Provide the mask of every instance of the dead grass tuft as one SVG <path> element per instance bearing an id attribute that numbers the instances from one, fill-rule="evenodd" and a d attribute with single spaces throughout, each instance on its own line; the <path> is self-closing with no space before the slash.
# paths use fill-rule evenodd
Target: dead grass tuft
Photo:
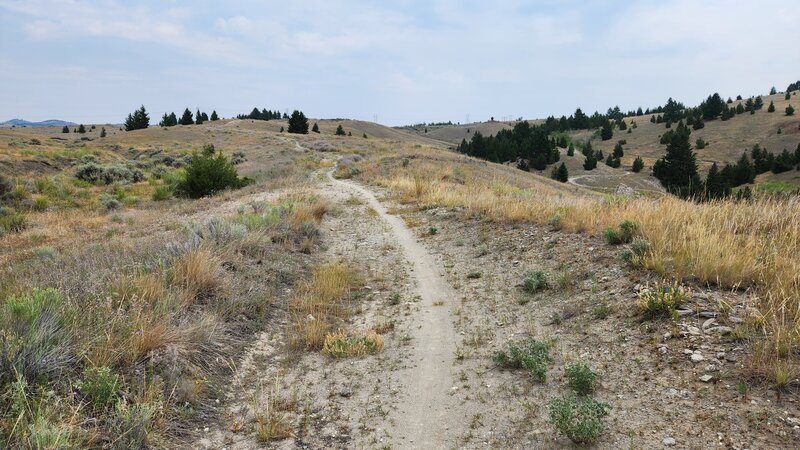
<path id="1" fill-rule="evenodd" d="M 183 294 L 182 300 L 185 305 L 210 299 L 220 293 L 223 285 L 223 279 L 221 263 L 218 257 L 210 250 L 201 248 L 189 251 L 174 264 L 173 284 L 181 289 Z"/>

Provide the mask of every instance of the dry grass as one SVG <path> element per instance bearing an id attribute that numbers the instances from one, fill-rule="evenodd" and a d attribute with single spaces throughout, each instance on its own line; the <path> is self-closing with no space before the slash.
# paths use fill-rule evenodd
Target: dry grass
<path id="1" fill-rule="evenodd" d="M 646 198 L 603 197 L 586 192 L 571 192 L 550 182 L 512 169 L 426 148 L 425 157 L 415 158 L 408 167 L 403 167 L 398 157 L 386 158 L 379 165 L 372 161 L 362 165 L 362 180 L 389 188 L 397 201 L 415 208 L 445 207 L 463 210 L 464 215 L 501 223 L 531 222 L 545 225 L 557 213 L 563 230 L 600 235 L 604 229 L 618 226 L 624 219 L 638 223 L 640 236 L 650 242 L 650 252 L 642 258 L 644 266 L 664 276 L 679 280 L 692 279 L 726 288 L 747 288 L 753 291 L 753 305 L 761 312 L 760 331 L 788 349 L 779 353 L 788 355 L 796 353 L 800 339 L 800 249 L 800 202 L 797 198 L 783 199 L 761 199 L 751 202 L 724 201 L 698 204 L 671 197 Z"/>
<path id="2" fill-rule="evenodd" d="M 320 266 L 315 270 L 311 279 L 299 287 L 298 292 L 291 300 L 290 305 L 295 331 L 295 346 L 303 347 L 309 349 L 319 349 L 323 347 L 327 333 L 338 321 L 349 316 L 351 291 L 360 285 L 360 280 L 352 267 L 340 262 Z"/>
<path id="3" fill-rule="evenodd" d="M 222 271 L 219 258 L 210 250 L 202 248 L 187 252 L 174 266 L 173 279 L 173 284 L 183 290 L 182 301 L 186 305 L 201 301 L 206 300 L 216 295 L 221 291 L 223 283 Z"/>

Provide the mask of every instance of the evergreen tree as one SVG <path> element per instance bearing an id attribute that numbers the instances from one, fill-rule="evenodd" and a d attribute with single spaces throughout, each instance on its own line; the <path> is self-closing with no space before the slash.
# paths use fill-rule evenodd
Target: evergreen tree
<path id="1" fill-rule="evenodd" d="M 213 110 L 210 117 L 210 121 L 215 121 L 219 120 L 219 118 L 215 110 Z"/>
<path id="2" fill-rule="evenodd" d="M 171 112 L 169 116 L 169 126 L 174 126 L 178 125 L 178 120 L 176 114 L 173 112 Z"/>
<path id="3" fill-rule="evenodd" d="M 341 136 L 345 136 L 346 134 L 341 124 L 339 124 L 335 132 L 335 135 Z"/>
<path id="4" fill-rule="evenodd" d="M 756 170 L 746 152 L 744 152 L 734 168 L 733 186 L 738 186 L 751 183 L 755 180 L 756 174 Z"/>
<path id="5" fill-rule="evenodd" d="M 624 155 L 624 151 L 623 146 L 621 142 L 618 142 L 615 146 L 613 152 L 612 157 L 617 159 L 623 157 Z"/>
<path id="6" fill-rule="evenodd" d="M 64 125 L 62 129 L 62 133 L 69 133 L 70 131 L 68 126 L 66 125 Z"/>
<path id="7" fill-rule="evenodd" d="M 775 87 L 773 86 L 770 90 L 769 94 L 772 95 L 778 94 L 777 93 L 777 91 Z"/>
<path id="8" fill-rule="evenodd" d="M 737 104 L 736 109 L 736 114 L 742 114 L 745 112 L 745 108 L 743 104 L 741 102 Z"/>
<path id="9" fill-rule="evenodd" d="M 363 138 L 365 139 L 369 138 L 368 137 L 366 133 L 363 133 Z"/>
<path id="10" fill-rule="evenodd" d="M 202 124 L 203 122 L 203 118 L 202 114 L 199 109 L 198 109 L 195 115 L 196 121 L 194 122 L 198 125 Z"/>
<path id="11" fill-rule="evenodd" d="M 349 130 L 347 134 L 348 137 L 352 136 L 352 134 Z"/>
<path id="12" fill-rule="evenodd" d="M 283 133 L 285 131 L 283 126 L 281 126 L 280 131 L 280 133 Z"/>
<path id="13" fill-rule="evenodd" d="M 261 119 L 264 120 L 270 120 L 271 118 L 271 113 L 264 108 L 262 108 L 261 115 Z"/>
<path id="14" fill-rule="evenodd" d="M 618 128 L 622 131 L 628 129 L 626 122 L 624 120 L 620 120 L 618 123 Z"/>
<path id="15" fill-rule="evenodd" d="M 568 169 L 563 161 L 558 168 L 554 167 L 551 176 L 552 178 L 563 183 L 568 182 Z"/>
<path id="16" fill-rule="evenodd" d="M 205 122 L 209 121 L 209 117 L 208 117 L 207 113 L 204 112 L 201 114 L 203 122 Z"/>
<path id="17" fill-rule="evenodd" d="M 644 114 L 642 108 L 640 107 L 639 106 L 636 112 L 636 116 L 642 116 Z"/>
<path id="18" fill-rule="evenodd" d="M 567 156 L 571 156 L 570 157 L 574 156 L 574 145 L 571 143 L 570 142 L 567 152 Z"/>
<path id="19" fill-rule="evenodd" d="M 708 174 L 704 185 L 705 197 L 709 199 L 718 199 L 726 197 L 730 194 L 731 188 L 727 181 L 720 173 L 716 163 L 713 163 Z"/>
<path id="20" fill-rule="evenodd" d="M 753 99 L 754 98 L 748 98 L 745 102 L 745 110 L 751 113 L 755 111 L 755 103 Z"/>
<path id="21" fill-rule="evenodd" d="M 613 130 L 611 124 L 611 122 L 607 120 L 603 125 L 600 134 L 601 138 L 603 141 L 610 140 L 613 136 Z"/>
<path id="22" fill-rule="evenodd" d="M 637 156 L 632 165 L 632 171 L 635 173 L 639 173 L 644 167 L 644 163 L 641 157 Z"/>
<path id="23" fill-rule="evenodd" d="M 312 127 L 312 129 L 311 131 L 315 133 L 320 133 L 320 131 L 317 123 L 315 122 Z"/>
<path id="24" fill-rule="evenodd" d="M 790 100 L 791 98 L 791 94 L 787 91 L 784 98 L 786 100 Z"/>
<path id="25" fill-rule="evenodd" d="M 82 124 L 80 124 L 77 130 L 78 133 L 84 134 L 86 133 L 86 129 L 84 125 Z"/>
<path id="26" fill-rule="evenodd" d="M 755 99 L 753 107 L 755 110 L 759 110 L 763 108 L 763 101 L 761 97 L 762 96 L 757 96 Z"/>
<path id="27" fill-rule="evenodd" d="M 167 113 L 164 113 L 161 120 L 158 125 L 161 127 L 167 127 L 169 122 L 169 117 Z"/>
<path id="28" fill-rule="evenodd" d="M 689 141 L 691 130 L 680 122 L 676 129 L 669 136 L 665 156 L 657 161 L 653 168 L 653 175 L 659 179 L 668 191 L 682 197 L 690 197 L 700 186 L 700 180 L 697 169 L 696 156 Z"/>
<path id="29" fill-rule="evenodd" d="M 194 124 L 193 116 L 191 112 L 188 108 L 186 108 L 179 122 L 180 125 L 190 125 Z"/>
<path id="30" fill-rule="evenodd" d="M 298 110 L 294 110 L 291 116 L 288 121 L 288 132 L 295 134 L 308 134 L 309 127 L 307 118 L 303 113 Z"/>
<path id="31" fill-rule="evenodd" d="M 261 111 L 256 107 L 255 106 L 247 118 L 255 120 L 261 120 L 262 118 Z"/>
<path id="32" fill-rule="evenodd" d="M 594 153 L 592 151 L 586 158 L 583 165 L 583 168 L 588 171 L 595 169 L 597 165 L 597 160 Z"/>
<path id="33" fill-rule="evenodd" d="M 144 129 L 149 127 L 149 117 L 143 105 L 131 114 L 128 115 L 125 121 L 124 125 L 126 131 L 130 131 L 140 129 Z"/>
<path id="34" fill-rule="evenodd" d="M 103 126 L 101 129 L 100 137 L 103 138 L 107 136 L 106 130 Z"/>
<path id="35" fill-rule="evenodd" d="M 791 105 L 790 103 L 785 109 L 785 114 L 786 116 L 790 116 L 794 115 L 795 110 L 794 109 Z"/>
<path id="36" fill-rule="evenodd" d="M 767 110 L 767 112 L 771 113 L 776 111 L 775 110 L 774 102 L 771 100 Z"/>

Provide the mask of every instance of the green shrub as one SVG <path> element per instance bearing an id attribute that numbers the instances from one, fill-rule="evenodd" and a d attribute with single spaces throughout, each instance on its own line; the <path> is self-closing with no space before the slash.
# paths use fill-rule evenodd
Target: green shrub
<path id="1" fill-rule="evenodd" d="M 152 195 L 152 201 L 161 201 L 168 200 L 172 195 L 171 189 L 167 186 L 158 186 L 154 191 Z"/>
<path id="2" fill-rule="evenodd" d="M 606 241 L 611 245 L 618 245 L 631 242 L 635 234 L 638 230 L 638 224 L 629 220 L 624 220 L 619 226 L 619 231 L 612 228 L 606 229 L 603 234 Z"/>
<path id="3" fill-rule="evenodd" d="M 565 370 L 565 374 L 567 378 L 569 387 L 577 394 L 583 396 L 590 394 L 594 391 L 595 384 L 599 376 L 599 375 L 591 370 L 586 364 L 580 363 L 568 366 Z"/>
<path id="4" fill-rule="evenodd" d="M 549 403 L 549 422 L 554 425 L 557 431 L 564 435 L 577 444 L 591 444 L 597 441 L 604 429 L 603 419 L 607 416 L 611 406 L 588 397 L 578 397 L 573 394 L 569 394 L 564 396 L 555 398 Z"/>
<path id="5" fill-rule="evenodd" d="M 112 372 L 110 368 L 106 367 L 99 367 L 97 368 L 89 368 L 84 371 L 83 380 L 78 383 L 78 387 L 81 392 L 91 400 L 95 407 L 102 409 L 111 404 L 117 399 L 117 392 L 121 385 L 120 377 Z"/>
<path id="6" fill-rule="evenodd" d="M 547 287 L 547 282 L 545 273 L 541 271 L 529 271 L 524 274 L 523 281 L 523 285 L 525 290 L 530 293 L 534 293 Z"/>
<path id="7" fill-rule="evenodd" d="M 643 290 L 639 293 L 638 307 L 646 318 L 651 319 L 661 317 L 670 317 L 676 308 L 692 296 L 691 290 L 676 285 L 670 286 L 657 286 L 651 289 L 647 288 Z"/>
<path id="8" fill-rule="evenodd" d="M 482 277 L 482 273 L 480 272 L 469 272 L 466 277 L 469 279 L 478 279 Z"/>
<path id="9" fill-rule="evenodd" d="M 251 181 L 246 178 L 240 178 L 234 165 L 220 152 L 215 151 L 213 145 L 206 145 L 202 152 L 193 154 L 191 163 L 187 166 L 184 178 L 175 185 L 175 194 L 180 197 L 197 198 L 213 195 L 227 189 L 238 189 L 247 185 Z"/>
<path id="10" fill-rule="evenodd" d="M 552 359 L 549 353 L 550 344 L 531 338 L 522 346 L 518 346 L 514 344 L 509 344 L 508 351 L 499 351 L 494 353 L 493 360 L 499 367 L 514 369 L 524 369 L 530 373 L 535 379 L 542 382 L 546 380 L 546 374 L 548 366 Z"/>
<path id="11" fill-rule="evenodd" d="M 80 180 L 92 184 L 111 184 L 116 182 L 121 183 L 133 183 L 143 181 L 145 177 L 143 172 L 131 164 L 123 163 L 119 163 L 109 166 L 103 166 L 97 163 L 93 160 L 89 160 L 78 168 L 75 173 L 75 177 Z"/>
<path id="12" fill-rule="evenodd" d="M 550 226 L 555 230 L 560 230 L 562 227 L 562 221 L 563 221 L 562 217 L 559 213 L 555 213 L 550 217 L 549 222 L 548 220 Z"/>
<path id="13" fill-rule="evenodd" d="M 39 197 L 35 199 L 33 203 L 32 208 L 37 211 L 45 211 L 49 207 L 50 203 L 47 197 Z"/>
<path id="14" fill-rule="evenodd" d="M 247 233 L 247 227 L 241 223 L 231 222 L 219 216 L 212 216 L 201 225 L 194 224 L 190 229 L 193 234 L 200 240 L 207 240 L 212 241 L 217 244 L 222 245 L 243 239 Z"/>
<path id="15" fill-rule="evenodd" d="M 429 226 L 428 233 L 430 235 L 435 235 L 439 232 L 438 231 L 437 227 L 433 226 L 431 226 L 430 228 Z"/>

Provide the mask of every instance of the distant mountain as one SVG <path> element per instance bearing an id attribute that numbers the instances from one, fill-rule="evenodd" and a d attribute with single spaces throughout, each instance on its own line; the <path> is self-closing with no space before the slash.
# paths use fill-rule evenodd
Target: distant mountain
<path id="1" fill-rule="evenodd" d="M 56 126 L 62 126 L 67 125 L 69 126 L 76 125 L 75 123 L 61 120 L 48 120 L 37 122 L 32 122 L 20 119 L 14 119 L 3 122 L 0 122 L 0 126 L 11 127 L 11 126 L 24 127 L 33 127 Z"/>

